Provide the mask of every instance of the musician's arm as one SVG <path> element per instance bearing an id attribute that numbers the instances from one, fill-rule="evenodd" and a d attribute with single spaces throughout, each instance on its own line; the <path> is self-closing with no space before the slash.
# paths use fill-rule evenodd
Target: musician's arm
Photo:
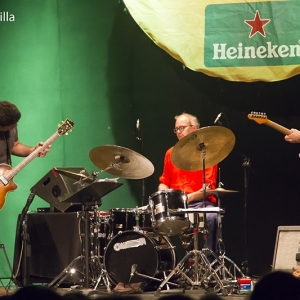
<path id="1" fill-rule="evenodd" d="M 25 157 L 27 156 L 34 151 L 35 147 L 33 147 L 27 146 L 23 144 L 18 141 L 16 141 L 12 149 L 12 154 L 16 156 Z"/>
<path id="2" fill-rule="evenodd" d="M 29 155 L 37 148 L 43 145 L 43 144 L 41 141 L 38 145 L 34 146 L 27 146 L 23 144 L 18 141 L 16 141 L 12 149 L 12 154 L 16 156 L 25 157 Z M 47 147 L 38 154 L 39 157 L 43 157 L 47 154 L 46 153 L 50 151 L 51 145 L 50 145 Z"/>

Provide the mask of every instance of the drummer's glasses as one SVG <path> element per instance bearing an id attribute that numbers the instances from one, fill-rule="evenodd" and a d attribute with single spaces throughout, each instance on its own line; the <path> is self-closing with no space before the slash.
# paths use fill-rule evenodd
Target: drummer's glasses
<path id="1" fill-rule="evenodd" d="M 177 131 L 182 132 L 183 132 L 186 127 L 192 126 L 194 125 L 186 125 L 188 126 L 183 126 L 175 127 L 173 130 L 176 135 L 177 133 Z"/>

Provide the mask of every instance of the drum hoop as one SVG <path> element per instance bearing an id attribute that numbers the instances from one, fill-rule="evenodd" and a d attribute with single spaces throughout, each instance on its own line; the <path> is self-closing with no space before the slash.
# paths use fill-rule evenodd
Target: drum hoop
<path id="1" fill-rule="evenodd" d="M 150 199 L 158 195 L 163 194 L 169 194 L 173 193 L 178 194 L 182 194 L 183 196 L 187 194 L 184 191 L 175 189 L 167 189 L 165 190 L 161 190 L 154 193 L 149 196 Z"/>
<path id="2" fill-rule="evenodd" d="M 134 214 L 135 210 L 136 209 L 130 208 L 114 208 L 110 209 L 111 214 L 113 212 L 133 212 Z"/>
<path id="3" fill-rule="evenodd" d="M 152 233 L 148 233 L 149 237 L 152 234 L 155 236 L 158 236 L 162 238 L 167 243 L 168 247 L 169 248 L 162 248 L 158 247 L 161 245 L 156 245 L 156 247 L 157 253 L 162 250 L 170 250 L 173 262 L 172 263 L 171 269 L 174 269 L 176 264 L 176 254 L 173 246 L 170 240 L 167 236 L 160 235 L 156 233 Z"/>

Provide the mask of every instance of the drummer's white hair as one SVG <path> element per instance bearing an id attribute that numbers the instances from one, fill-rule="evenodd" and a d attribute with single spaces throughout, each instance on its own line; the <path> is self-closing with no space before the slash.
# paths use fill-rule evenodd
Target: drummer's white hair
<path id="1" fill-rule="evenodd" d="M 176 120 L 180 117 L 182 116 L 186 116 L 189 120 L 191 125 L 194 125 L 198 127 L 198 128 L 200 127 L 200 123 L 197 117 L 188 113 L 183 112 L 182 114 L 175 116 L 175 120 Z"/>

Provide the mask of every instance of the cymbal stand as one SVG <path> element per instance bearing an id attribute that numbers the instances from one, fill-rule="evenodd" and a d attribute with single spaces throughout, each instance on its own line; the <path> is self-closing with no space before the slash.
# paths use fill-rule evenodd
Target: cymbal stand
<path id="1" fill-rule="evenodd" d="M 205 279 L 209 277 L 214 279 L 219 291 L 220 290 L 223 290 L 223 285 L 218 275 L 212 267 L 203 251 L 195 250 L 190 250 L 185 256 L 170 273 L 160 285 L 156 291 L 155 296 L 159 296 L 162 289 L 165 284 L 168 283 L 171 278 L 176 274 L 180 274 L 190 286 L 194 287 L 198 286 L 199 287 L 206 284 Z M 190 260 L 194 260 L 194 267 L 195 265 L 194 271 L 190 274 L 188 268 L 187 270 L 185 266 L 185 262 Z M 202 262 L 199 264 L 197 263 Z M 195 272 L 196 269 L 196 274 Z"/>
<path id="2" fill-rule="evenodd" d="M 78 215 L 84 222 L 84 232 L 82 235 L 84 239 L 84 244 L 82 244 L 82 254 L 77 257 L 52 280 L 47 286 L 56 288 L 59 287 L 62 282 L 68 277 L 78 273 L 84 275 L 85 287 L 89 288 L 89 271 L 88 273 L 89 267 L 89 229 L 89 216 L 88 205 L 82 205 L 82 211 Z"/>
<path id="3" fill-rule="evenodd" d="M 218 215 L 217 245 L 217 255 L 212 252 L 214 260 L 211 264 L 211 266 L 218 275 L 222 283 L 223 291 L 221 292 L 225 295 L 239 291 L 239 285 L 237 281 L 237 274 L 239 274 L 239 277 L 246 277 L 243 273 L 238 267 L 232 260 L 225 256 L 225 247 L 224 243 L 222 239 L 222 217 L 220 213 Z M 211 276 L 207 276 L 206 281 L 206 287 L 211 291 L 218 291 L 220 287 L 217 283 L 214 287 L 214 283 Z M 221 207 L 220 201 L 220 197 L 217 195 L 218 202 L 218 206 Z M 228 268 L 226 265 L 226 261 L 230 264 Z M 234 271 L 230 271 L 231 268 Z"/>
<path id="4" fill-rule="evenodd" d="M 206 186 L 205 167 L 206 151 L 206 147 L 203 142 L 198 145 L 201 151 L 202 159 L 203 170 L 202 168 L 202 182 L 203 200 L 203 208 L 207 207 L 206 206 Z M 194 224 L 195 225 L 196 223 L 197 229 L 196 231 L 195 227 L 195 226 L 194 227 L 195 234 L 194 235 L 194 249 L 198 251 L 198 231 L 199 233 L 198 227 L 199 223 L 198 219 L 199 217 L 198 213 L 194 213 Z M 204 245 L 204 249 L 208 248 L 207 247 L 207 232 L 208 234 L 206 219 L 206 215 L 204 212 L 203 217 L 204 227 L 202 233 L 203 233 Z M 198 265 L 199 264 L 195 263 L 195 274 L 197 273 L 197 269 Z"/>
<path id="5" fill-rule="evenodd" d="M 56 288 L 69 276 L 73 276 L 77 273 L 84 276 L 84 281 L 83 288 L 90 288 L 91 284 L 95 284 L 95 290 L 102 279 L 106 287 L 108 292 L 111 292 L 110 285 L 108 278 L 99 257 L 94 253 L 98 253 L 99 246 L 98 242 L 98 238 L 95 233 L 96 229 L 93 230 L 92 237 L 94 241 L 92 251 L 90 251 L 90 214 L 89 209 L 91 203 L 87 202 L 82 207 L 82 211 L 80 214 L 83 221 L 84 219 L 84 231 L 82 235 L 84 238 L 84 242 L 82 248 L 82 254 L 74 259 L 63 271 L 50 282 L 47 286 Z M 97 218 L 97 212 L 98 208 L 97 201 L 95 201 L 94 208 L 94 219 L 95 225 L 98 221 Z M 97 282 L 96 280 L 96 276 L 98 276 Z M 79 283 L 82 283 L 81 279 Z"/>
<path id="6" fill-rule="evenodd" d="M 94 273 L 99 275 L 93 290 L 96 290 L 101 281 L 105 284 L 106 287 L 108 292 L 111 293 L 110 283 L 107 274 L 106 270 L 104 269 L 102 257 L 100 251 L 100 245 L 98 233 L 100 232 L 100 225 L 98 215 L 98 205 L 97 201 L 95 201 L 94 206 L 94 212 L 93 210 L 94 217 L 92 229 L 93 235 L 92 233 L 93 239 L 93 250 L 91 253 L 91 259 L 93 263 L 94 269 Z"/>
<path id="7" fill-rule="evenodd" d="M 186 255 L 171 272 L 158 288 L 155 294 L 155 297 L 159 295 L 162 288 L 170 279 L 175 273 L 180 273 L 187 283 L 193 287 L 196 286 L 200 287 L 203 284 L 205 288 L 209 288 L 208 284 L 209 280 L 214 279 L 215 286 L 214 290 L 223 291 L 221 292 L 225 294 L 224 286 L 222 282 L 217 273 L 212 266 L 209 261 L 206 255 L 208 251 L 216 259 L 218 259 L 214 252 L 207 248 L 207 238 L 206 217 L 206 213 L 204 213 L 204 226 L 203 233 L 204 243 L 204 247 L 201 252 L 198 249 L 199 217 L 198 212 L 194 212 L 193 236 L 194 242 L 194 250 L 188 252 Z M 199 148 L 201 151 L 203 163 L 203 180 L 202 178 L 203 185 L 202 189 L 203 193 L 203 209 L 206 205 L 205 162 L 206 148 L 204 143 L 200 143 Z M 185 263 L 188 259 L 193 261 L 193 270 L 185 270 Z"/>

